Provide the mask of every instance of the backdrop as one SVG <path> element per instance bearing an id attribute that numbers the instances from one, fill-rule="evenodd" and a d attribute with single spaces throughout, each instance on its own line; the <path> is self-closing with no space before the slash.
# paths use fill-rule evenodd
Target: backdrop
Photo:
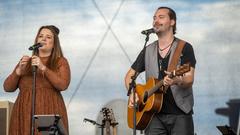
<path id="1" fill-rule="evenodd" d="M 216 108 L 226 108 L 230 107 L 225 103 L 233 99 L 238 99 L 240 94 L 239 71 L 240 62 L 239 55 L 240 29 L 239 25 L 240 21 L 240 2 L 237 0 L 206 0 L 196 1 L 188 0 L 184 1 L 174 0 L 71 0 L 64 1 L 60 0 L 0 0 L 0 82 L 1 86 L 0 91 L 0 100 L 8 100 L 14 102 L 18 94 L 18 90 L 13 93 L 5 93 L 2 86 L 5 79 L 12 71 L 19 60 L 24 54 L 31 55 L 27 48 L 33 44 L 38 28 L 43 25 L 53 24 L 60 28 L 60 40 L 65 56 L 69 60 L 72 76 L 71 83 L 67 91 L 63 92 L 64 99 L 67 106 L 71 135 L 87 135 L 100 134 L 97 127 L 88 122 L 84 123 L 82 119 L 87 118 L 100 121 L 100 111 L 103 106 L 108 105 L 113 108 L 116 117 L 119 122 L 119 134 L 131 134 L 131 130 L 127 128 L 126 117 L 126 110 L 127 94 L 124 85 L 124 77 L 127 71 L 143 47 L 145 37 L 140 32 L 144 29 L 151 28 L 153 15 L 156 9 L 160 6 L 168 6 L 174 9 L 177 14 L 177 37 L 184 39 L 192 44 L 195 51 L 197 61 L 194 86 L 194 96 L 195 100 L 194 113 L 195 132 L 199 135 L 222 135 L 215 126 L 220 125 L 229 125 L 229 118 L 215 113 Z M 137 80 L 138 83 L 143 83 L 144 73 Z M 149 43 L 157 39 L 156 35 L 151 35 Z"/>

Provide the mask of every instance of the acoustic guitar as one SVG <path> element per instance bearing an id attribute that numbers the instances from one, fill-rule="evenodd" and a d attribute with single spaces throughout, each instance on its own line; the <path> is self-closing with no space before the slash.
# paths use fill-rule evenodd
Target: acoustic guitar
<path id="1" fill-rule="evenodd" d="M 136 85 L 136 92 L 139 98 L 139 100 L 137 104 L 136 119 L 136 129 L 139 130 L 144 130 L 147 126 L 155 113 L 160 112 L 161 108 L 162 108 L 163 96 L 167 89 L 163 86 L 163 80 L 160 80 L 160 81 L 152 77 L 150 78 L 149 78 L 145 85 L 139 84 Z M 185 73 L 189 71 L 190 71 L 190 66 L 189 64 L 185 64 L 181 66 L 176 70 L 172 71 L 169 76 L 171 78 L 173 78 L 177 76 L 181 76 Z M 135 127 L 134 126 L 134 122 L 133 118 L 134 108 L 132 108 L 128 107 L 128 126 L 131 128 Z"/>

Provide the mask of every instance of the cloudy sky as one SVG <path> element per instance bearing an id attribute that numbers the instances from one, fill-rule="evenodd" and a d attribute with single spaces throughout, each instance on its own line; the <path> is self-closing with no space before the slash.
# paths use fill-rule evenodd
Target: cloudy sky
<path id="1" fill-rule="evenodd" d="M 194 88 L 195 105 L 194 110 L 194 114 L 195 130 L 198 135 L 222 135 L 216 128 L 217 125 L 228 125 L 228 118 L 215 113 L 215 109 L 223 107 L 228 107 L 226 103 L 231 99 L 238 99 L 240 95 L 239 89 L 240 85 L 238 78 L 240 74 L 239 43 L 240 27 L 238 27 L 240 22 L 240 2 L 236 0 L 187 0 L 183 1 L 173 0 L 78 0 L 70 0 L 66 1 L 60 0 L 0 0 L 0 42 L 1 46 L 0 51 L 0 81 L 1 87 L 6 77 L 10 74 L 22 55 L 26 54 L 31 56 L 31 52 L 28 51 L 28 47 L 33 44 L 38 28 L 43 25 L 53 24 L 60 28 L 60 40 L 64 53 L 70 64 L 72 76 L 71 83 L 67 91 L 63 92 L 64 99 L 68 110 L 70 130 L 71 135 L 99 134 L 96 127 L 90 123 L 84 123 L 82 119 L 87 118 L 100 121 L 99 112 L 104 105 L 112 107 L 119 123 L 119 134 L 131 134 L 131 130 L 126 127 L 125 114 L 127 97 L 123 79 L 132 62 L 134 61 L 143 46 L 145 37 L 140 34 L 141 30 L 152 27 L 152 17 L 158 6 L 168 6 L 174 9 L 177 14 L 177 32 L 176 36 L 190 42 L 194 48 L 197 61 Z M 19 91 L 12 93 L 4 92 L 2 86 L 0 89 L 0 101 L 7 100 L 14 102 Z M 149 43 L 156 40 L 156 36 L 151 34 Z M 136 82 L 143 83 L 144 73 Z"/>

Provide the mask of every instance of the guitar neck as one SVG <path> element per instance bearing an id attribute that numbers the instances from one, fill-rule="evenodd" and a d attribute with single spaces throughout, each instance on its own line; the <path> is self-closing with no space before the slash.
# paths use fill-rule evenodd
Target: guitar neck
<path id="1" fill-rule="evenodd" d="M 147 92 L 148 96 L 149 97 L 154 94 L 158 89 L 159 91 L 159 88 L 163 86 L 163 80 L 160 81 L 152 88 L 148 91 L 147 90 L 148 94 Z"/>
<path id="2" fill-rule="evenodd" d="M 117 130 L 116 126 L 113 126 L 113 135 L 117 135 Z"/>
<path id="3" fill-rule="evenodd" d="M 105 125 L 106 131 L 106 135 L 110 135 L 110 122 L 108 121 L 106 121 Z"/>
<path id="4" fill-rule="evenodd" d="M 149 90 L 147 94 L 148 94 L 148 98 L 149 97 L 154 94 L 158 89 L 159 91 L 159 87 L 160 89 L 163 85 L 163 78 L 161 81 L 157 82 L 157 83 L 153 88 Z M 170 75 L 168 75 L 169 78 L 173 78 L 177 75 L 175 75 L 175 69 L 173 72 L 172 71 Z M 162 92 L 163 92 L 163 91 L 162 90 Z"/>

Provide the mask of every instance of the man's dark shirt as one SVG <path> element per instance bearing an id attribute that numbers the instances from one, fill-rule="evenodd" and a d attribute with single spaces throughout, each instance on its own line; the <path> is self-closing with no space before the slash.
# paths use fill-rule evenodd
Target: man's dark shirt
<path id="1" fill-rule="evenodd" d="M 174 100 L 170 86 L 167 91 L 164 95 L 162 108 L 160 112 L 160 113 L 171 114 L 186 114 L 179 108 L 178 108 Z M 180 57 L 180 61 L 181 65 L 188 63 L 190 63 L 190 66 L 194 68 L 195 68 L 196 61 L 194 53 L 192 46 L 188 43 L 186 43 L 182 51 L 182 55 Z M 171 51 L 163 58 L 161 57 L 159 53 L 158 54 L 158 66 L 160 71 L 160 64 L 162 69 L 159 73 L 158 78 L 160 80 L 161 80 L 167 75 L 163 72 L 168 70 L 167 69 Z M 135 61 L 132 65 L 131 68 L 140 73 L 144 71 L 145 71 L 145 52 L 146 51 L 142 50 Z M 193 111 L 189 112 L 192 113 L 192 112 Z M 170 48 L 169 50 L 171 50 Z"/>

